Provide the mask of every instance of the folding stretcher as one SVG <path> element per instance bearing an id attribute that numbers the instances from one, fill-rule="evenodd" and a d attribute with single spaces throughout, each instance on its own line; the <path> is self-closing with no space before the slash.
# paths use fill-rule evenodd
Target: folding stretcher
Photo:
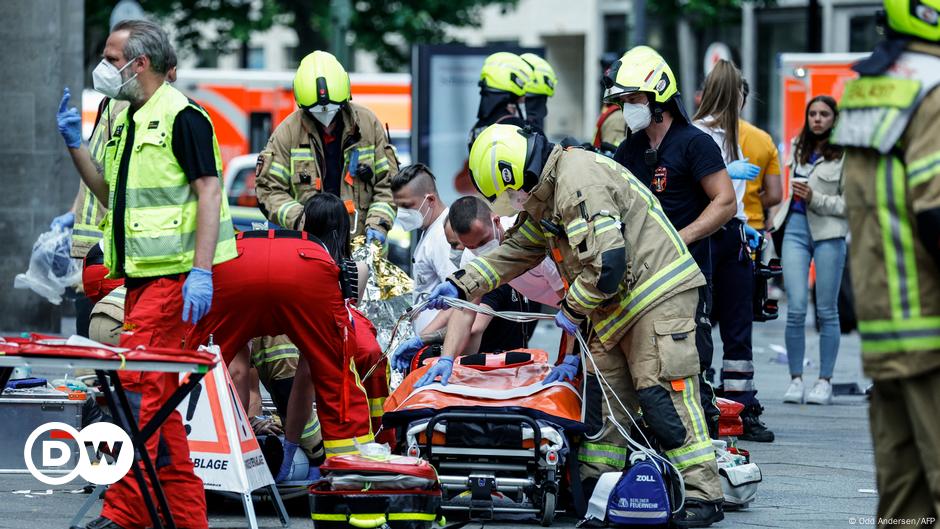
<path id="1" fill-rule="evenodd" d="M 448 386 L 436 383 L 417 389 L 413 386 L 437 360 L 433 359 L 410 373 L 385 403 L 384 428 L 398 428 L 398 449 L 410 456 L 420 456 L 430 461 L 438 470 L 443 493 L 442 509 L 467 511 L 472 518 L 487 519 L 498 513 L 536 514 L 544 525 L 549 525 L 554 517 L 561 481 L 566 474 L 569 451 L 567 435 L 583 431 L 580 392 L 568 382 L 542 383 L 552 367 L 545 352 L 538 350 L 517 350 L 498 354 L 476 354 L 462 357 L 456 362 Z"/>
<path id="2" fill-rule="evenodd" d="M 60 369 L 82 367 L 94 369 L 111 410 L 120 410 L 120 413 L 112 412 L 116 424 L 129 432 L 135 451 L 135 463 L 132 468 L 155 528 L 175 528 L 165 494 L 157 476 L 156 469 L 145 447 L 146 440 L 151 437 L 185 397 L 217 363 L 216 356 L 208 352 L 149 347 L 145 348 L 127 349 L 88 345 L 76 345 L 61 338 L 34 335 L 27 337 L 0 337 L 0 388 L 5 387 L 14 367 L 25 366 Z M 189 373 L 188 381 L 181 384 L 147 424 L 139 427 L 135 421 L 126 419 L 133 416 L 127 396 L 118 377 L 119 370 Z M 153 484 L 154 498 L 149 494 L 144 475 L 145 471 Z M 143 471 L 136 462 L 143 462 Z M 163 518 L 157 513 L 162 510 Z"/>

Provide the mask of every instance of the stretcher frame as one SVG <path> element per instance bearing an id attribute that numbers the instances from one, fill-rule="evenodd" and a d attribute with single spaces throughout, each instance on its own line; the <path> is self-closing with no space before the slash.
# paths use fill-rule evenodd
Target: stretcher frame
<path id="1" fill-rule="evenodd" d="M 208 364 L 186 358 L 176 361 L 169 360 L 163 361 L 148 360 L 136 361 L 131 358 L 99 359 L 81 358 L 67 355 L 55 356 L 51 355 L 35 356 L 0 353 L 0 388 L 5 387 L 15 367 L 28 367 L 54 369 L 88 368 L 94 370 L 117 425 L 129 432 L 134 450 L 134 462 L 132 469 L 151 519 L 154 529 L 176 529 L 162 485 L 158 478 L 154 464 L 145 447 L 146 441 L 156 433 L 159 428 L 182 401 L 219 362 Z M 173 373 L 189 373 L 188 377 L 161 406 L 150 420 L 140 429 L 135 420 L 125 391 L 118 377 L 119 370 L 142 371 Z M 71 528 L 77 526 L 90 508 L 97 500 L 104 487 L 99 485 L 69 524 Z M 274 499 L 277 513 L 283 526 L 289 525 L 286 510 L 276 488 L 272 484 L 270 493 Z M 247 499 L 243 498 L 247 515 L 255 528 L 254 511 L 249 493 Z M 156 499 L 152 497 L 138 462 L 142 462 L 151 481 Z M 165 516 L 165 524 L 159 515 L 157 504 Z M 109 376 L 114 388 L 109 385 Z"/>
<path id="2" fill-rule="evenodd" d="M 556 452 L 554 463 L 540 453 L 541 429 L 537 421 L 527 415 L 493 411 L 445 411 L 436 414 L 429 420 L 425 432 L 424 457 L 433 463 L 437 458 L 450 456 L 465 459 L 461 461 L 438 461 L 439 478 L 445 493 L 443 500 L 447 501 L 447 490 L 470 490 L 471 502 L 468 510 L 471 519 L 492 519 L 495 513 L 528 513 L 537 515 L 542 526 L 550 526 L 554 518 L 563 463 Z M 435 446 L 433 442 L 434 426 L 444 421 L 461 422 L 484 422 L 526 425 L 533 430 L 533 447 L 514 449 L 470 448 Z M 518 492 L 529 498 L 533 507 L 511 507 L 493 506 L 491 492 Z M 507 477 L 497 476 L 498 472 L 514 472 L 523 471 L 530 466 L 537 473 L 544 473 L 544 479 Z M 473 460 L 478 457 L 493 458 L 507 458 L 509 462 L 493 462 L 481 465 Z M 448 472 L 461 467 L 474 469 L 467 476 Z M 442 509 L 458 511 L 468 509 L 442 503 Z"/>

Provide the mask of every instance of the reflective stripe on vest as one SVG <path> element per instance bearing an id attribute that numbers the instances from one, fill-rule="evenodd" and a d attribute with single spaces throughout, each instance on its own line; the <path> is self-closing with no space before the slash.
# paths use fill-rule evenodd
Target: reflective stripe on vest
<path id="1" fill-rule="evenodd" d="M 876 179 L 877 213 L 882 235 L 882 240 L 892 319 L 901 320 L 921 317 L 920 293 L 914 248 L 914 235 L 906 205 L 906 180 L 904 167 L 900 160 L 893 156 L 883 156 L 879 161 Z"/>
<path id="2" fill-rule="evenodd" d="M 940 350 L 940 317 L 919 317 L 905 320 L 893 320 L 859 321 L 859 328 L 862 340 L 862 355 L 873 355 L 888 353 Z"/>
<path id="3" fill-rule="evenodd" d="M 114 125 L 114 136 L 106 145 L 103 155 L 105 174 L 113 204 L 119 176 L 119 168 L 129 126 L 135 126 L 134 144 L 131 148 L 126 178 L 124 275 L 131 277 L 148 277 L 186 272 L 191 269 L 195 250 L 195 237 L 197 222 L 197 197 L 172 151 L 173 124 L 177 115 L 188 106 L 197 110 L 212 122 L 204 110 L 193 104 L 182 93 L 165 83 L 153 95 L 144 106 L 137 110 L 131 124 L 126 110 L 119 115 Z M 219 233 L 213 263 L 218 264 L 237 256 L 233 227 L 226 199 L 220 201 Z M 121 267 L 115 265 L 113 224 L 110 211 L 106 225 L 105 265 L 111 270 L 111 277 L 116 277 Z M 221 182 L 221 158 L 217 141 L 213 131 L 213 145 L 217 175 Z"/>
<path id="4" fill-rule="evenodd" d="M 637 315 L 652 303 L 671 290 L 675 285 L 697 273 L 699 269 L 690 253 L 686 253 L 643 282 L 636 286 L 629 294 L 619 301 L 617 309 L 596 324 L 595 328 L 601 341 L 607 341 L 619 331 L 633 322 Z"/>

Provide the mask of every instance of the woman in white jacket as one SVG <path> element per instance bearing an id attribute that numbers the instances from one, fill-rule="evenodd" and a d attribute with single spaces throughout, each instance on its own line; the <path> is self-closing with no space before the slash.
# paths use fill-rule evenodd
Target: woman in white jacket
<path id="1" fill-rule="evenodd" d="M 816 404 L 830 404 L 832 399 L 831 379 L 840 343 L 840 328 L 837 302 L 846 255 L 846 236 L 848 232 L 843 187 L 843 154 L 841 149 L 829 143 L 829 136 L 838 113 L 836 101 L 831 96 L 821 95 L 812 99 L 807 106 L 804 130 L 793 140 L 789 162 L 791 189 L 774 218 L 774 230 L 784 229 L 781 255 L 788 307 L 785 337 L 791 377 L 791 381 L 783 402 L 800 403 L 804 402 L 803 366 L 805 351 L 805 329 L 810 261 L 815 261 L 816 279 L 816 306 L 820 324 L 820 378 L 805 397 L 806 402 Z"/>

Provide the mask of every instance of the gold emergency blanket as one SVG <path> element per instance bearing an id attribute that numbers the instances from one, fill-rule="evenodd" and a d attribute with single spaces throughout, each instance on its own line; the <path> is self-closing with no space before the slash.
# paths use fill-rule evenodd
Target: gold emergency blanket
<path id="1" fill-rule="evenodd" d="M 357 306 L 372 322 L 378 332 L 377 339 L 383 350 L 387 349 L 398 320 L 412 304 L 413 280 L 402 270 L 381 255 L 382 248 L 376 244 L 366 245 L 364 236 L 358 236 L 352 240 L 353 249 L 353 260 L 365 262 L 369 270 L 369 275 L 362 298 Z M 403 335 L 404 329 L 399 329 L 399 338 Z"/>

